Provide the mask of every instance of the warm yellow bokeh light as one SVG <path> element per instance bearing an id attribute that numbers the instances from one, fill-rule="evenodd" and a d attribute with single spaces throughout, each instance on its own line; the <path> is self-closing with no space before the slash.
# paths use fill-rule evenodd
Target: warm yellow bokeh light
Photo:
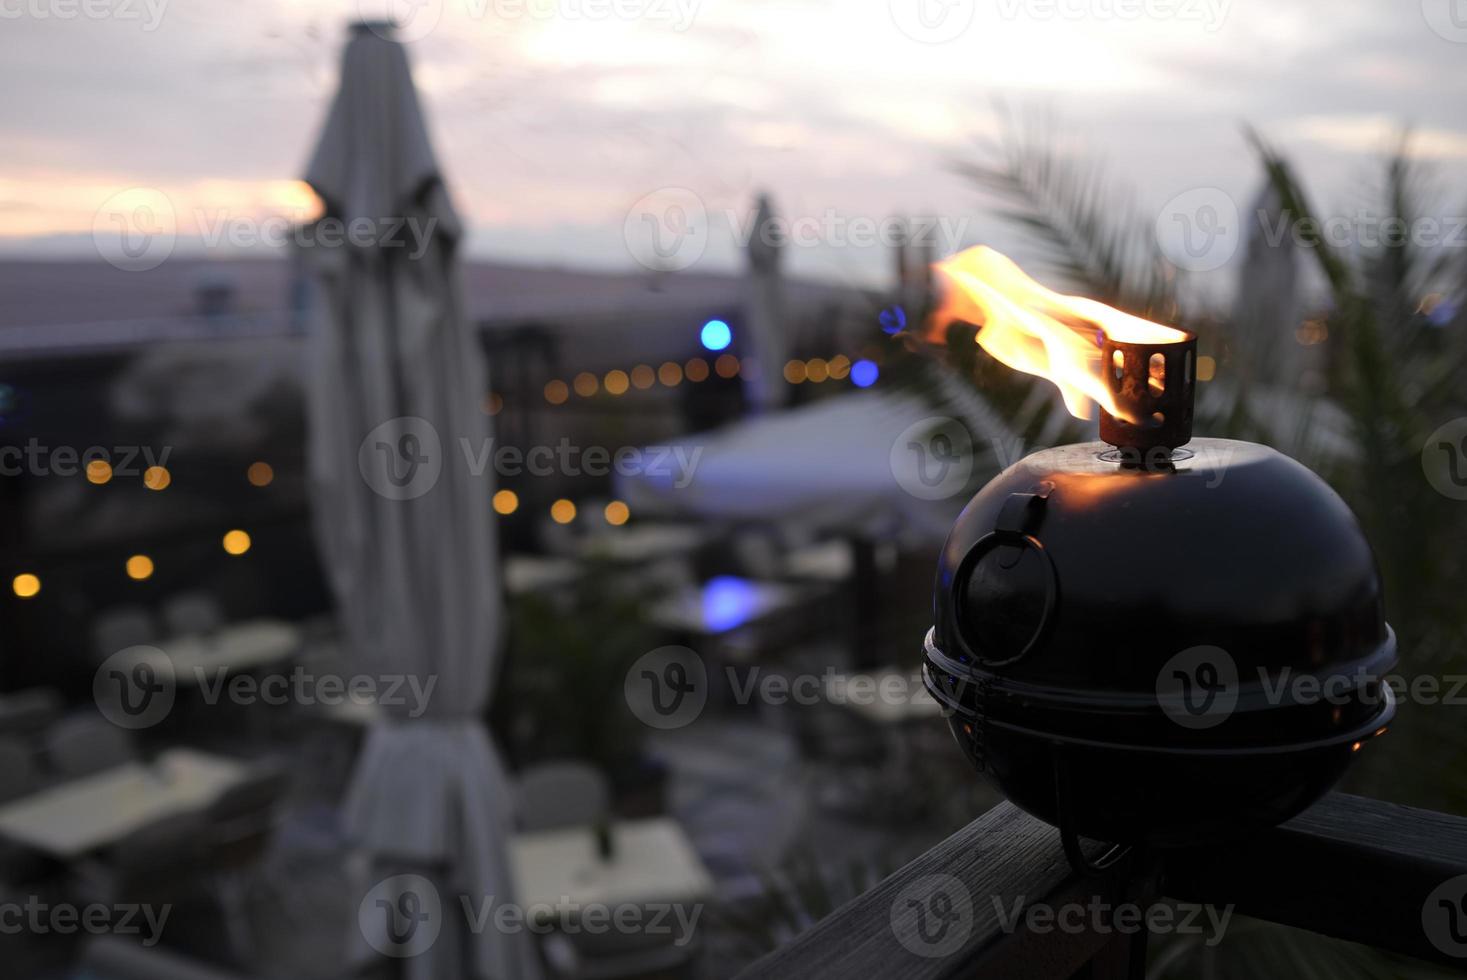
<path id="1" fill-rule="evenodd" d="M 86 476 L 89 482 L 96 485 L 103 485 L 110 481 L 113 475 L 113 469 L 106 460 L 96 459 L 89 461 L 86 467 Z"/>
<path id="2" fill-rule="evenodd" d="M 569 394 L 568 386 L 561 380 L 556 379 L 546 383 L 544 390 L 544 396 L 551 405 L 559 405 L 564 403 L 568 400 Z"/>
<path id="3" fill-rule="evenodd" d="M 493 509 L 500 515 L 511 515 L 519 508 L 519 497 L 514 491 L 507 489 L 501 489 L 494 494 L 492 500 Z"/>
<path id="4" fill-rule="evenodd" d="M 14 577 L 12 581 L 12 590 L 17 597 L 24 598 L 31 598 L 38 594 L 41 588 L 41 582 L 38 576 L 30 573 L 22 573 Z"/>
<path id="5" fill-rule="evenodd" d="M 266 487 L 275 479 L 273 469 L 268 463 L 261 461 L 256 461 L 249 466 L 247 472 L 247 478 L 250 484 L 256 487 Z"/>
<path id="6" fill-rule="evenodd" d="M 709 375 L 709 365 L 703 358 L 696 357 L 689 360 L 685 366 L 685 373 L 688 380 L 694 382 L 701 382 L 707 379 Z"/>
<path id="7" fill-rule="evenodd" d="M 139 581 L 146 580 L 152 576 L 155 568 L 153 560 L 148 555 L 138 554 L 128 558 L 126 564 L 126 572 L 129 578 Z"/>
<path id="8" fill-rule="evenodd" d="M 626 372 L 616 368 L 606 374 L 603 384 L 606 391 L 613 396 L 623 395 L 629 388 L 629 378 Z"/>
<path id="9" fill-rule="evenodd" d="M 825 359 L 817 357 L 809 360 L 806 365 L 806 375 L 809 382 L 820 383 L 830 378 L 829 366 Z"/>
<path id="10" fill-rule="evenodd" d="M 618 500 L 613 500 L 607 504 L 604 510 L 604 515 L 607 522 L 614 526 L 624 525 L 630 517 L 630 512 L 627 504 Z"/>
<path id="11" fill-rule="evenodd" d="M 792 384 L 798 384 L 803 382 L 806 378 L 806 366 L 803 361 L 795 360 L 791 360 L 785 365 L 783 373 L 785 380 Z"/>
<path id="12" fill-rule="evenodd" d="M 597 377 L 589 372 L 582 372 L 575 376 L 573 383 L 576 394 L 582 397 L 591 397 L 598 391 L 599 385 Z"/>
<path id="13" fill-rule="evenodd" d="M 1319 344 L 1328 339 L 1328 326 L 1323 318 L 1312 318 L 1302 322 L 1296 330 L 1296 340 L 1302 346 L 1311 346 Z"/>
<path id="14" fill-rule="evenodd" d="M 845 355 L 837 355 L 829 361 L 829 374 L 832 379 L 841 380 L 848 376 L 851 364 L 849 358 Z"/>
<path id="15" fill-rule="evenodd" d="M 577 511 L 574 503 L 568 499 L 560 498 L 553 503 L 550 510 L 551 517 L 558 524 L 567 524 L 574 520 Z"/>
<path id="16" fill-rule="evenodd" d="M 234 556 L 242 555 L 249 551 L 252 543 L 250 535 L 245 531 L 238 529 L 229 530 L 223 537 L 222 546 L 227 553 Z"/>
<path id="17" fill-rule="evenodd" d="M 738 358 L 730 354 L 722 354 L 715 361 L 714 370 L 721 378 L 730 379 L 738 375 L 740 366 Z"/>
<path id="18" fill-rule="evenodd" d="M 158 491 L 166 489 L 171 483 L 171 473 L 163 466 L 151 466 L 146 469 L 143 475 L 143 482 L 148 489 Z"/>
<path id="19" fill-rule="evenodd" d="M 658 379 L 664 386 L 673 387 L 682 382 L 683 372 L 681 366 L 672 361 L 662 363 L 658 371 Z"/>
<path id="20" fill-rule="evenodd" d="M 649 365 L 639 364 L 632 371 L 630 376 L 631 382 L 636 388 L 644 390 L 651 387 L 655 380 L 655 373 Z"/>
<path id="21" fill-rule="evenodd" d="M 267 186 L 268 201 L 277 207 L 282 208 L 289 214 L 305 222 L 316 221 L 325 214 L 325 204 L 305 180 L 282 180 L 270 182 Z"/>
<path id="22" fill-rule="evenodd" d="M 1204 382 L 1210 381 L 1214 378 L 1216 371 L 1216 362 L 1214 357 L 1204 355 L 1197 358 L 1197 380 Z"/>

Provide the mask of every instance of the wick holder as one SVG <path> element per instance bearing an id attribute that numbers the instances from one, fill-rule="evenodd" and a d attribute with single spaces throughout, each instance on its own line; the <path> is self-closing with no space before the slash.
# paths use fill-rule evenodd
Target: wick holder
<path id="1" fill-rule="evenodd" d="M 1128 421 L 1101 409 L 1099 431 L 1102 440 L 1121 449 L 1150 450 L 1155 448 L 1176 449 L 1191 440 L 1196 376 L 1196 335 L 1188 333 L 1185 340 L 1162 343 L 1140 343 L 1114 340 L 1107 336 L 1102 340 L 1102 375 L 1119 408 L 1137 421 Z"/>

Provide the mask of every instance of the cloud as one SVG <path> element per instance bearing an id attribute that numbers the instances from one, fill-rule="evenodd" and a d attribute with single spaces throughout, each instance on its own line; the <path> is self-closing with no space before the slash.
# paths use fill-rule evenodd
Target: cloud
<path id="1" fill-rule="evenodd" d="M 654 17 L 596 19 L 564 16 L 566 0 L 536 0 L 522 15 L 506 16 L 500 0 L 447 0 L 438 27 L 409 46 L 444 166 L 477 241 L 523 258 L 611 262 L 628 204 L 660 186 L 690 187 L 714 208 L 746 207 L 756 188 L 771 188 L 787 212 L 880 217 L 902 212 L 971 214 L 979 196 L 949 171 L 954 159 L 980 152 L 979 141 L 994 134 L 993 100 L 1050 107 L 1081 146 L 1139 189 L 1143 205 L 1205 183 L 1248 197 L 1258 172 L 1239 132 L 1242 121 L 1257 122 L 1303 160 L 1310 183 L 1333 188 L 1358 177 L 1362 160 L 1377 156 L 1397 121 L 1418 123 L 1416 152 L 1438 159 L 1461 158 L 1467 131 L 1467 75 L 1459 71 L 1462 50 L 1389 5 L 1322 2 L 1222 3 L 1213 26 L 1178 17 L 1118 18 L 1113 0 L 1064 0 L 1061 15 L 1032 0 L 978 3 L 972 27 L 947 44 L 921 44 L 896 28 L 887 3 L 850 4 L 824 0 L 703 0 L 685 31 Z M 37 235 L 88 227 L 91 198 L 128 186 L 158 187 L 185 213 L 197 206 L 259 208 L 268 188 L 299 176 L 332 90 L 348 3 L 258 0 L 247 8 L 218 0 L 170 4 L 157 32 L 108 21 L 9 20 L 0 87 L 16 96 L 0 102 L 0 127 L 14 199 L 35 203 L 21 221 L 14 210 L 0 213 L 0 233 Z M 794 255 L 792 269 L 848 269 L 856 277 L 883 278 L 891 265 L 886 255 L 816 255 Z"/>

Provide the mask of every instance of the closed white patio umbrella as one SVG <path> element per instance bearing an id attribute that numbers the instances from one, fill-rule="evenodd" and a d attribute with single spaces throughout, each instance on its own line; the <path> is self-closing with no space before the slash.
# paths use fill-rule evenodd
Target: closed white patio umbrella
<path id="1" fill-rule="evenodd" d="M 470 936 L 458 895 L 507 903 L 513 894 L 506 845 L 512 816 L 510 786 L 482 720 L 499 651 L 500 609 L 491 513 L 492 469 L 467 466 L 461 446 L 484 447 L 491 428 L 480 408 L 486 389 L 482 357 L 463 315 L 458 275 L 460 227 L 431 147 L 404 50 L 376 26 L 355 29 L 344 53 L 340 86 L 305 178 L 325 203 L 318 244 L 305 249 L 314 280 L 309 397 L 309 468 L 320 549 L 341 617 L 346 651 L 357 671 L 372 677 L 412 676 L 429 698 L 382 705 L 383 718 L 370 731 L 344 807 L 344 827 L 354 842 L 376 859 L 377 876 L 408 871 L 427 876 L 439 901 L 436 940 L 404 960 L 407 976 L 444 980 L 463 976 L 515 980 L 539 976 L 531 935 L 487 929 Z M 361 940 L 381 946 L 364 921 Z M 344 233 L 338 245 L 326 240 L 337 229 Z"/>

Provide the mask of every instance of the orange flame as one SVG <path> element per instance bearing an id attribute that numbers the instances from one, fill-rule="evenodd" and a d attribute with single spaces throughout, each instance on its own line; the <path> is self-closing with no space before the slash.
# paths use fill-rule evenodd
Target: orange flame
<path id="1" fill-rule="evenodd" d="M 995 358 L 1011 368 L 1050 380 L 1059 388 L 1068 411 L 1077 418 L 1090 419 L 1093 401 L 1115 417 L 1135 421 L 1119 406 L 1101 376 L 1101 333 L 1121 342 L 1172 343 L 1187 340 L 1188 334 L 1120 311 L 1093 300 L 1055 293 L 1031 279 L 1009 258 L 986 246 L 972 247 L 936 264 L 933 269 L 945 280 L 942 303 L 932 324 L 935 332 L 956 319 L 981 326 L 974 340 Z"/>

